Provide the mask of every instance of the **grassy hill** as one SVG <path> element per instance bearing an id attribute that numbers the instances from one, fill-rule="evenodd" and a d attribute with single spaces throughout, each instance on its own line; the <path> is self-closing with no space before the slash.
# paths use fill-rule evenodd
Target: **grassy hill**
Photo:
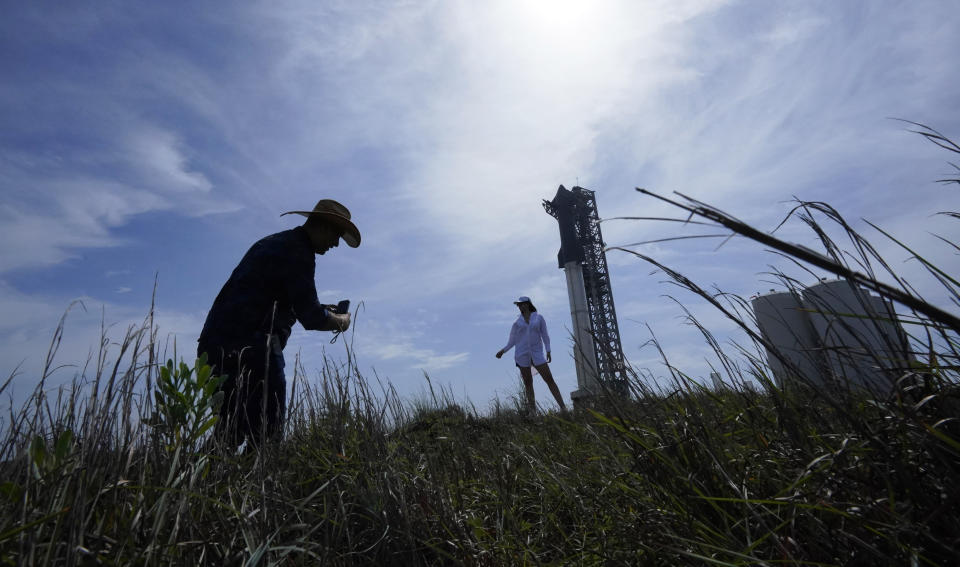
<path id="1" fill-rule="evenodd" d="M 41 398 L 16 416 L 3 447 L 0 492 L 0 561 L 9 564 L 263 564 L 398 565 L 633 564 L 948 565 L 959 549 L 960 503 L 956 484 L 960 470 L 960 390 L 937 369 L 921 368 L 889 399 L 827 395 L 814 389 L 779 390 L 770 384 L 764 393 L 744 386 L 716 393 L 689 383 L 669 393 L 649 393 L 574 414 L 525 417 L 512 408 L 496 408 L 484 417 L 438 398 L 410 405 L 387 393 L 376 396 L 354 366 L 329 364 L 312 386 L 302 381 L 284 442 L 242 455 L 229 454 L 212 444 L 207 433 L 190 436 L 210 415 L 203 394 L 187 402 L 197 410 L 195 420 L 183 412 L 176 428 L 147 414 L 159 404 L 138 394 L 137 382 L 147 380 L 147 365 L 132 363 L 127 371 L 104 377 L 98 389 L 52 402 Z"/>

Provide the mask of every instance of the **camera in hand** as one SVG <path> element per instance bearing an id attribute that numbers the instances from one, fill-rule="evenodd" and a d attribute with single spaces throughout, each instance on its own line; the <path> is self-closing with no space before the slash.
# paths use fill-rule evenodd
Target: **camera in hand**
<path id="1" fill-rule="evenodd" d="M 349 312 L 350 300 L 342 300 L 337 304 L 336 311 L 337 314 L 345 314 Z"/>

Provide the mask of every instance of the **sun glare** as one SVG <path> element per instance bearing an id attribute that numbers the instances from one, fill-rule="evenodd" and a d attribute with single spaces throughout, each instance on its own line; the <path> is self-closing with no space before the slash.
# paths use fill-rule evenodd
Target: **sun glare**
<path id="1" fill-rule="evenodd" d="M 593 3 L 570 0 L 555 0 L 551 1 L 537 0 L 525 0 L 517 3 L 518 9 L 528 22 L 530 27 L 546 35 L 561 37 L 568 37 L 573 35 L 587 27 L 600 11 Z"/>
<path id="2" fill-rule="evenodd" d="M 617 34 L 616 10 L 608 8 L 599 8 L 593 3 L 568 0 L 521 0 L 509 3 L 508 8 L 501 13 L 504 29 L 514 36 L 513 40 L 517 45 L 524 46 L 527 53 L 535 58 L 535 64 L 570 69 L 578 68 L 587 61 L 602 59 L 615 55 L 606 52 L 612 47 L 610 33 Z"/>

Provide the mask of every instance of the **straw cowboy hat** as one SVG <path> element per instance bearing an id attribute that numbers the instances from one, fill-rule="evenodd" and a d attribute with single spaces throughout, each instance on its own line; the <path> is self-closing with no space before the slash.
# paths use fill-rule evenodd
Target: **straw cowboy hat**
<path id="1" fill-rule="evenodd" d="M 282 213 L 281 216 L 289 214 L 296 214 L 309 218 L 307 219 L 319 217 L 328 222 L 340 228 L 342 232 L 341 237 L 349 246 L 354 248 L 358 247 L 361 241 L 361 236 L 359 231 L 355 224 L 351 221 L 351 215 L 348 209 L 337 201 L 326 199 L 322 199 L 316 205 L 312 211 L 290 211 Z"/>

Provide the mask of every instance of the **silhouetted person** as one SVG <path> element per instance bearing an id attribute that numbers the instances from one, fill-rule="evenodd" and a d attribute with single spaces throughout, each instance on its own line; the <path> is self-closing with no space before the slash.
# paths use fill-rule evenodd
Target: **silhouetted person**
<path id="1" fill-rule="evenodd" d="M 291 211 L 283 214 L 298 214 L 307 217 L 304 225 L 265 237 L 254 244 L 244 256 L 220 291 L 209 312 L 198 342 L 198 356 L 205 352 L 215 374 L 228 376 L 221 387 L 224 397 L 215 431 L 220 439 L 236 448 L 246 439 L 257 445 L 264 439 L 278 439 L 282 434 L 285 417 L 286 389 L 283 352 L 294 322 L 298 321 L 308 330 L 346 330 L 350 324 L 349 313 L 338 314 L 332 306 L 319 303 L 315 283 L 315 254 L 322 254 L 339 244 L 341 238 L 351 247 L 359 247 L 361 236 L 346 207 L 333 200 L 320 200 L 312 211 Z"/>
<path id="2" fill-rule="evenodd" d="M 531 366 L 535 367 L 547 385 L 561 409 L 565 411 L 566 407 L 559 389 L 554 380 L 548 364 L 551 360 L 550 341 L 545 321 L 536 310 L 529 297 L 522 296 L 514 303 L 519 307 L 520 315 L 512 325 L 507 345 L 495 354 L 497 359 L 501 358 L 503 354 L 515 346 L 515 363 L 520 370 L 524 385 L 528 412 L 534 412 L 536 408 Z M 547 350 L 544 358 L 544 346 Z"/>

